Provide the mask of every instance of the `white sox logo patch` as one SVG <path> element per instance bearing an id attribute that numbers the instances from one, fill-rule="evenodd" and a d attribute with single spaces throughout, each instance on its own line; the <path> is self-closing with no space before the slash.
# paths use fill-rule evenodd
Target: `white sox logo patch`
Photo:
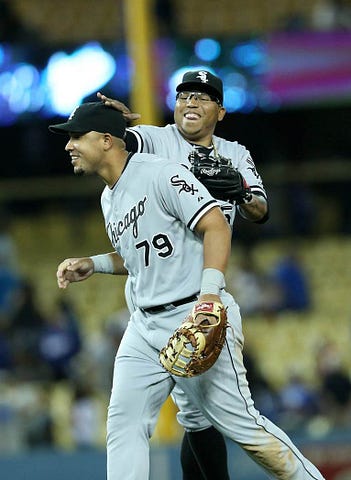
<path id="1" fill-rule="evenodd" d="M 179 194 L 184 191 L 193 195 L 199 190 L 195 188 L 193 184 L 189 184 L 184 180 L 179 178 L 179 175 L 175 175 L 170 179 L 172 186 L 176 187 L 180 187 L 179 191 L 178 192 Z"/>
<path id="2" fill-rule="evenodd" d="M 199 78 L 202 83 L 206 83 L 208 82 L 207 73 L 206 71 L 199 71 L 197 76 L 195 77 L 198 78 Z"/>
<path id="3" fill-rule="evenodd" d="M 146 196 L 131 208 L 129 212 L 126 213 L 122 219 L 117 222 L 109 222 L 106 228 L 108 235 L 113 246 L 116 246 L 120 237 L 131 227 L 134 238 L 138 238 L 138 221 L 140 217 L 144 215 L 145 211 L 145 204 L 147 200 Z"/>

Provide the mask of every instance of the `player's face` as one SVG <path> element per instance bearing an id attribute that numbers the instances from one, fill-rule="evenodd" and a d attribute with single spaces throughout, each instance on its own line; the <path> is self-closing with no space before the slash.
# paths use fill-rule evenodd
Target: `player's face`
<path id="1" fill-rule="evenodd" d="M 89 133 L 82 134 L 70 133 L 70 139 L 66 145 L 65 149 L 70 155 L 75 174 L 80 175 L 98 173 L 101 166 L 101 157 L 103 137 L 102 135 L 96 132 L 87 132 Z"/>
<path id="2" fill-rule="evenodd" d="M 174 114 L 174 120 L 179 130 L 183 137 L 190 141 L 207 146 L 211 145 L 213 135 L 217 122 L 222 120 L 225 114 L 225 109 L 215 101 L 201 101 L 200 96 L 193 95 L 189 95 L 186 100 L 177 99 Z"/>

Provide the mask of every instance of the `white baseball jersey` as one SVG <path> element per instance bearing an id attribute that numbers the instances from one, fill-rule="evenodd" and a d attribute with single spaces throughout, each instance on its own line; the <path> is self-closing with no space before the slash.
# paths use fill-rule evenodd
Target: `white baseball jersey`
<path id="1" fill-rule="evenodd" d="M 219 156 L 230 160 L 234 167 L 238 169 L 248 184 L 251 188 L 252 193 L 262 196 L 267 199 L 266 192 L 261 178 L 257 171 L 256 167 L 250 153 L 246 148 L 235 141 L 228 141 L 220 137 L 213 136 L 213 146 L 208 148 L 199 146 L 188 142 L 179 132 L 176 124 L 170 124 L 164 127 L 144 125 L 139 125 L 126 130 L 135 135 L 138 143 L 138 151 L 153 153 L 166 158 L 171 158 L 185 165 L 190 168 L 194 157 L 200 155 L 207 155 L 214 157 Z M 236 207 L 231 203 L 219 201 L 223 212 L 228 220 L 229 224 L 233 227 L 236 211 Z"/>
<path id="2" fill-rule="evenodd" d="M 107 233 L 114 248 L 123 258 L 130 277 L 134 305 L 142 308 L 168 303 L 199 293 L 203 263 L 202 257 L 203 253 L 202 241 L 193 231 L 200 218 L 213 207 L 218 205 L 205 188 L 193 175 L 189 170 L 176 162 L 150 154 L 138 153 L 129 155 L 129 160 L 119 180 L 112 189 L 105 187 L 101 198 L 101 202 Z"/>

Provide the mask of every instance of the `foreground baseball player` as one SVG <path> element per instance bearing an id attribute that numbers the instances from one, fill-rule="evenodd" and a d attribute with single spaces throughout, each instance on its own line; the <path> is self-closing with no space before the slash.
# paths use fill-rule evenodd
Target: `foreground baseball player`
<path id="1" fill-rule="evenodd" d="M 97 174 L 107 183 L 100 199 L 107 232 L 116 252 L 88 257 L 66 259 L 58 266 L 57 277 L 59 288 L 66 288 L 70 283 L 85 280 L 95 273 L 128 274 L 132 280 L 130 286 L 135 307 L 117 354 L 107 422 L 107 480 L 149 480 L 149 441 L 156 423 L 161 406 L 176 385 L 209 422 L 224 435 L 236 442 L 273 478 L 295 480 L 322 479 L 320 472 L 301 453 L 283 431 L 255 410 L 246 379 L 242 356 L 243 339 L 239 309 L 232 296 L 225 291 L 224 275 L 231 249 L 231 230 L 215 200 L 189 170 L 178 163 L 155 155 L 139 153 L 131 154 L 126 151 L 124 142 L 125 122 L 121 113 L 99 102 L 79 106 L 65 123 L 48 127 L 55 133 L 66 133 L 70 136 L 66 147 L 76 174 Z M 225 343 L 212 367 L 200 375 L 188 377 L 170 373 L 164 366 L 169 360 L 169 339 L 188 315 L 187 325 L 195 319 L 203 324 L 204 329 L 214 327 L 227 316 L 231 327 L 226 330 Z M 165 352 L 163 359 L 163 366 L 160 361 L 160 352 Z M 202 344 L 203 338 L 197 335 L 198 342 Z"/>
<path id="2" fill-rule="evenodd" d="M 217 122 L 222 120 L 226 114 L 223 105 L 223 84 L 219 77 L 206 70 L 187 71 L 177 89 L 177 98 L 174 114 L 175 124 L 164 127 L 141 125 L 127 129 L 126 142 L 128 151 L 153 153 L 168 158 L 173 158 L 187 166 L 219 202 L 229 223 L 232 228 L 237 209 L 242 217 L 252 222 L 263 223 L 268 219 L 268 209 L 267 196 L 260 176 L 248 150 L 237 142 L 227 141 L 214 135 Z M 223 438 L 200 413 L 195 406 L 189 404 L 182 391 L 176 386 L 173 391 L 172 396 L 180 411 L 177 417 L 186 432 L 183 438 L 181 453 L 183 476 L 183 480 L 229 480 L 226 446 Z M 99 98 L 107 104 L 123 112 L 127 121 L 139 118 L 139 114 L 132 114 L 124 104 L 98 93 Z M 130 297 L 128 290 L 129 282 L 127 282 L 126 297 Z M 133 308 L 131 299 L 128 303 Z"/>

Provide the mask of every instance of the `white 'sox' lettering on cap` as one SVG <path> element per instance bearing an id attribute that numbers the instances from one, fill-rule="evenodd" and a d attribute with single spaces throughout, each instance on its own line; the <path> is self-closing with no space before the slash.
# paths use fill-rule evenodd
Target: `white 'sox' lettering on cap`
<path id="1" fill-rule="evenodd" d="M 207 93 L 214 96 L 219 100 L 222 105 L 223 101 L 223 83 L 221 79 L 215 75 L 208 71 L 204 70 L 197 70 L 195 71 L 189 71 L 184 74 L 181 83 L 177 86 L 176 90 L 177 92 L 188 91 L 199 91 Z"/>

